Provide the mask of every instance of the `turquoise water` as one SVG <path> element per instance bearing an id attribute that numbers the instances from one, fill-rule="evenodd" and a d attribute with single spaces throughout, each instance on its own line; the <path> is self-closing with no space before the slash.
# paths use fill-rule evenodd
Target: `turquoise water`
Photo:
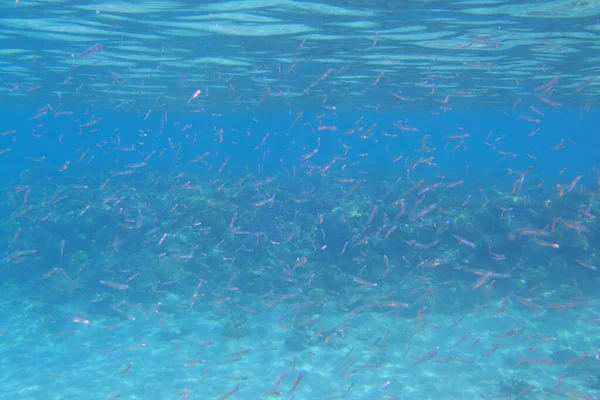
<path id="1" fill-rule="evenodd" d="M 600 204 L 598 85 L 600 4 L 594 1 L 552 1 L 520 3 L 503 1 L 329 1 L 132 2 L 20 1 L 0 5 L 0 212 L 0 399 L 387 399 L 596 399 L 600 394 L 599 288 Z"/>

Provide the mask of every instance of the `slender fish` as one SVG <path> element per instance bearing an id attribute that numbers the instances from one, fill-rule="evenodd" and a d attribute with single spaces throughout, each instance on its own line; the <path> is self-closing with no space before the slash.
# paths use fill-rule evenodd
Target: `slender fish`
<path id="1" fill-rule="evenodd" d="M 103 45 L 101 44 L 97 44 L 93 46 L 92 46 L 86 50 L 77 57 L 82 58 L 89 58 L 93 56 L 96 53 L 103 50 Z"/>

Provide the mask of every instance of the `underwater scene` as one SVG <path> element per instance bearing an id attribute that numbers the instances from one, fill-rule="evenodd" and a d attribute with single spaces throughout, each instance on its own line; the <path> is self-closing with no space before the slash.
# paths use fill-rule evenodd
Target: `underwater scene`
<path id="1" fill-rule="evenodd" d="M 231 1 L 9 0 L 0 9 L 0 400 L 335 400 L 600 399 L 600 1 L 516 0 L 237 0 Z"/>

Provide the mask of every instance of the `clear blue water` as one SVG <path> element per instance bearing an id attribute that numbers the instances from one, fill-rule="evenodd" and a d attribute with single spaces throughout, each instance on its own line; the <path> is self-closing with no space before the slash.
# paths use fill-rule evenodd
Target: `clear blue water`
<path id="1" fill-rule="evenodd" d="M 0 5 L 0 212 L 0 399 L 513 399 L 596 399 L 600 394 L 598 267 L 600 246 L 598 68 L 600 6 L 597 2 L 419 1 L 404 2 L 354 1 L 106 2 L 19 1 Z"/>

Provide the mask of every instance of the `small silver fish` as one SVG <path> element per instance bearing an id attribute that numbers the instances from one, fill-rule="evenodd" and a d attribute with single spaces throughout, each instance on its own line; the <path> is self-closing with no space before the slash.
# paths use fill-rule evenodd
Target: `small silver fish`
<path id="1" fill-rule="evenodd" d="M 103 45 L 101 44 L 97 44 L 89 48 L 82 53 L 77 57 L 81 58 L 87 58 L 91 57 L 96 53 L 103 50 Z"/>

